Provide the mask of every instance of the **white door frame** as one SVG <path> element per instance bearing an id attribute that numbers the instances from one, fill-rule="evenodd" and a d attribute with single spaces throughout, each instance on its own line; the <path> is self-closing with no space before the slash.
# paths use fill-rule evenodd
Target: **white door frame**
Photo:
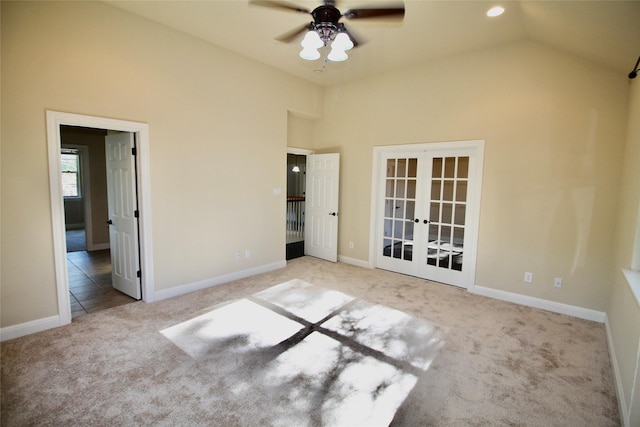
<path id="1" fill-rule="evenodd" d="M 57 290 L 59 321 L 60 325 L 71 323 L 71 316 L 66 255 L 66 244 L 63 197 L 62 192 L 60 151 L 61 147 L 60 126 L 65 125 L 131 132 L 136 134 L 137 148 L 136 160 L 138 185 L 140 252 L 142 300 L 146 302 L 154 302 L 153 275 L 153 262 L 151 220 L 149 134 L 148 124 L 121 120 L 90 116 L 46 110 L 49 173 L 51 204 L 51 212 L 53 231 L 55 278 Z"/>
<path id="2" fill-rule="evenodd" d="M 315 154 L 315 151 L 310 149 L 299 148 L 295 147 L 287 147 L 287 154 L 306 155 L 304 156 L 308 155 Z"/>
<path id="3" fill-rule="evenodd" d="M 370 268 L 376 268 L 376 252 L 377 230 L 380 196 L 380 188 L 381 158 L 383 153 L 394 152 L 394 153 L 437 150 L 449 150 L 474 149 L 477 155 L 476 162 L 475 174 L 472 178 L 470 170 L 469 180 L 473 179 L 478 183 L 477 192 L 469 194 L 470 200 L 469 224 L 470 231 L 468 248 L 465 248 L 465 262 L 471 262 L 473 266 L 466 289 L 473 289 L 475 282 L 479 220 L 481 198 L 484 152 L 484 140 L 469 140 L 462 141 L 441 142 L 379 146 L 373 148 L 373 155 L 370 218 L 369 245 L 369 264 Z"/>

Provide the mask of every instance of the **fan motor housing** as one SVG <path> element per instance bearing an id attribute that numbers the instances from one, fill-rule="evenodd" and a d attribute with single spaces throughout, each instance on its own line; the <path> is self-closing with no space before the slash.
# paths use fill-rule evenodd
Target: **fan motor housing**
<path id="1" fill-rule="evenodd" d="M 313 10 L 311 13 L 312 16 L 316 25 L 329 22 L 337 26 L 339 20 L 342 16 L 341 12 L 333 6 L 329 5 L 322 5 Z"/>

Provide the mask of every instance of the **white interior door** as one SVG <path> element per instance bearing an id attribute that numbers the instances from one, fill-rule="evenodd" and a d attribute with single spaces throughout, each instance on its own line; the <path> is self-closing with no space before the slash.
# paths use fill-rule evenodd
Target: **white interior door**
<path id="1" fill-rule="evenodd" d="M 329 154 L 316 154 L 307 156 L 306 178 L 305 254 L 337 263 L 338 220 L 339 182 L 339 170 L 340 156 L 338 152 Z"/>
<path id="2" fill-rule="evenodd" d="M 376 267 L 466 288 L 473 284 L 475 272 L 475 253 L 477 245 L 477 229 L 479 217 L 479 196 L 481 185 L 481 170 L 479 166 L 481 150 L 475 147 L 444 149 L 427 149 L 420 151 L 383 152 L 380 157 L 378 191 L 378 206 L 376 228 Z"/>
<path id="3" fill-rule="evenodd" d="M 113 287 L 118 290 L 136 299 L 141 299 L 141 292 L 140 279 L 137 274 L 139 269 L 137 203 L 135 184 L 135 159 L 133 155 L 134 143 L 134 133 L 117 133 L 106 136 L 106 161 L 108 201 Z"/>

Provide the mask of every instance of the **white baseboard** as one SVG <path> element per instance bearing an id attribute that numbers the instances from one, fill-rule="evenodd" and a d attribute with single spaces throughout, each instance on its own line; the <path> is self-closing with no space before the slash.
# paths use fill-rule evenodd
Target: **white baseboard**
<path id="1" fill-rule="evenodd" d="M 102 243 L 100 244 L 96 244 L 88 245 L 87 247 L 87 251 L 92 251 L 101 250 L 110 249 L 110 243 Z"/>
<path id="2" fill-rule="evenodd" d="M 340 255 L 338 257 L 338 261 L 341 262 L 359 267 L 372 269 L 374 267 L 367 261 Z"/>
<path id="3" fill-rule="evenodd" d="M 0 342 L 5 341 L 50 329 L 61 326 L 60 316 L 56 315 L 45 318 L 35 320 L 16 325 L 5 327 L 0 329 Z"/>
<path id="4" fill-rule="evenodd" d="M 567 315 L 604 324 L 606 316 L 605 312 L 598 311 L 556 302 L 514 293 L 476 285 L 469 288 L 468 292 L 496 299 L 536 308 Z"/>
<path id="5" fill-rule="evenodd" d="M 163 290 L 156 290 L 154 296 L 154 300 L 157 301 L 182 295 L 237 280 L 286 267 L 286 260 L 273 263 L 259 266 L 244 270 L 210 278 L 178 286 Z"/>
<path id="6" fill-rule="evenodd" d="M 170 298 L 177 296 L 240 279 L 286 267 L 286 260 L 274 263 L 268 264 L 232 273 L 179 286 L 164 290 L 156 291 L 154 301 Z M 0 342 L 28 335 L 61 326 L 63 326 L 59 315 L 35 320 L 16 325 L 0 328 Z"/>
<path id="7" fill-rule="evenodd" d="M 616 387 L 616 391 L 620 416 L 623 427 L 630 427 L 628 412 L 625 398 L 623 385 L 619 367 L 617 361 L 613 339 L 607 316 L 605 315 L 605 327 L 608 346 Z"/>

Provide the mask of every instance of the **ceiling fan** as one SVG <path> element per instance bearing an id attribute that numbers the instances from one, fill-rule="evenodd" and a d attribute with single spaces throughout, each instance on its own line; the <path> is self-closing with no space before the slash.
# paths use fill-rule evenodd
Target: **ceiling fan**
<path id="1" fill-rule="evenodd" d="M 322 4 L 311 11 L 301 6 L 277 0 L 250 0 L 250 4 L 258 6 L 299 13 L 310 14 L 314 20 L 275 38 L 278 40 L 287 43 L 292 41 L 306 31 L 306 35 L 301 43 L 303 48 L 299 55 L 305 60 L 315 60 L 321 57 L 319 48 L 331 45 L 331 51 L 326 58 L 333 61 L 343 61 L 348 58 L 346 51 L 360 44 L 339 20 L 343 17 L 347 19 L 377 19 L 382 18 L 398 20 L 402 20 L 405 12 L 404 5 L 396 5 L 382 8 L 378 7 L 366 7 L 346 10 L 343 14 L 335 5 L 335 0 L 323 0 Z"/>

